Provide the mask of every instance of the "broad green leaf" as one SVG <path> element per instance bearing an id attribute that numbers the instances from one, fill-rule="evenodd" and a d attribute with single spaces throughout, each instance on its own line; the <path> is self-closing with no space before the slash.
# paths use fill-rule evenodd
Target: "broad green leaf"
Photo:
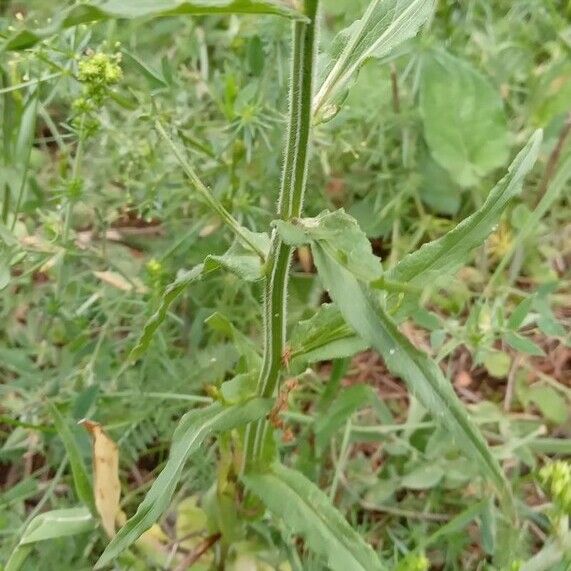
<path id="1" fill-rule="evenodd" d="M 325 447 L 338 429 L 340 428 L 350 419 L 351 415 L 366 404 L 372 402 L 374 397 L 371 387 L 364 385 L 357 385 L 342 390 L 334 401 L 320 414 L 315 423 L 314 428 L 316 436 L 316 442 L 321 448 Z"/>
<path id="2" fill-rule="evenodd" d="M 50 410 L 54 423 L 59 435 L 62 440 L 66 450 L 72 471 L 74 486 L 78 499 L 94 513 L 94 504 L 92 487 L 89 476 L 78 445 L 72 431 L 63 417 L 55 405 L 50 403 Z"/>
<path id="3" fill-rule="evenodd" d="M 405 284 L 422 286 L 428 283 L 434 283 L 438 278 L 456 271 L 466 260 L 469 253 L 484 242 L 488 235 L 492 232 L 508 202 L 521 192 L 523 181 L 536 162 L 542 141 L 542 132 L 537 130 L 509 167 L 507 175 L 495 186 L 480 209 L 464 220 L 444 236 L 423 246 L 418 250 L 402 259 L 397 265 L 386 273 L 387 279 Z"/>
<path id="4" fill-rule="evenodd" d="M 365 281 L 372 281 L 379 278 L 382 273 L 382 267 L 379 259 L 373 255 L 370 242 L 364 234 L 353 217 L 349 215 L 341 208 L 333 212 L 324 211 L 315 218 L 294 219 L 290 221 L 276 220 L 274 224 L 285 243 L 293 246 L 297 246 L 314 241 L 326 241 L 335 252 L 336 260 L 358 277 Z"/>
<path id="5" fill-rule="evenodd" d="M 43 513 L 35 517 L 26 528 L 17 546 L 11 555 L 6 565 L 5 571 L 18 571 L 24 563 L 31 550 L 32 544 L 43 541 L 81 534 L 91 531 L 96 528 L 96 521 L 87 507 L 56 510 Z"/>
<path id="6" fill-rule="evenodd" d="M 170 306 L 191 284 L 199 282 L 206 276 L 219 269 L 225 269 L 237 275 L 247 281 L 255 281 L 262 277 L 263 270 L 259 256 L 247 250 L 236 243 L 224 255 L 208 255 L 204 263 L 196 266 L 191 270 L 183 272 L 170 284 L 166 287 L 157 310 L 147 321 L 135 347 L 130 351 L 129 359 L 134 361 L 140 358 L 146 351 L 156 331 L 166 318 Z M 248 233 L 261 244 L 265 243 L 267 235 Z"/>
<path id="7" fill-rule="evenodd" d="M 489 81 L 468 63 L 441 50 L 428 53 L 423 60 L 420 89 L 420 110 L 424 127 L 424 137 L 435 160 L 448 171 L 453 179 L 464 188 L 476 185 L 482 177 L 504 164 L 509 157 L 509 145 L 507 125 L 501 97 Z"/>
<path id="8" fill-rule="evenodd" d="M 100 0 L 77 5 L 60 11 L 51 24 L 44 28 L 31 30 L 27 29 L 20 30 L 14 33 L 0 46 L 0 50 L 19 50 L 29 48 L 44 39 L 56 34 L 62 30 L 82 24 L 93 23 L 114 18 L 131 19 L 143 17 L 160 17 L 182 15 L 227 14 L 239 13 L 244 14 L 273 14 L 301 20 L 304 16 L 290 7 L 286 3 L 278 0 Z"/>
<path id="9" fill-rule="evenodd" d="M 314 113 L 317 114 L 344 89 L 363 63 L 370 57 L 384 57 L 405 41 L 415 36 L 420 28 L 428 18 L 434 8 L 434 0 L 372 0 L 363 17 L 344 30 L 334 39 L 329 56 L 319 82 L 313 105 Z"/>
<path id="10" fill-rule="evenodd" d="M 543 385 L 535 385 L 526 392 L 526 401 L 534 403 L 539 409 L 545 418 L 558 425 L 563 425 L 569 416 L 569 409 L 566 398 L 552 387 Z"/>
<path id="11" fill-rule="evenodd" d="M 326 559 L 328 567 L 335 571 L 377 571 L 385 568 L 372 549 L 332 505 L 326 495 L 310 481 L 298 472 L 287 468 L 279 464 L 273 464 L 268 471 L 248 474 L 243 478 L 250 491 L 261 499 L 271 512 L 282 519 L 291 532 L 303 536 L 309 549 Z"/>
<path id="12" fill-rule="evenodd" d="M 335 305 L 331 304 L 323 304 L 310 319 L 298 323 L 294 328 L 288 343 L 293 358 L 299 358 L 307 362 L 313 362 L 336 358 L 349 357 L 367 348 L 367 344 L 348 326 Z"/>
<path id="13" fill-rule="evenodd" d="M 505 502 L 506 507 L 511 510 L 513 506 L 510 488 L 498 463 L 494 458 L 481 434 L 469 417 L 459 399 L 437 365 L 423 352 L 414 347 L 408 339 L 403 335 L 378 301 L 376 297 L 331 255 L 329 244 L 314 243 L 312 247 L 314 258 L 320 277 L 347 322 L 360 334 L 362 338 L 381 354 L 389 371 L 404 380 L 411 391 L 428 410 L 449 429 L 452 434 L 494 483 Z"/>
<path id="14" fill-rule="evenodd" d="M 204 440 L 215 433 L 227 431 L 260 418 L 270 410 L 272 404 L 271 400 L 255 398 L 233 406 L 225 406 L 219 403 L 215 403 L 205 408 L 192 411 L 183 416 L 174 433 L 168 461 L 135 513 L 119 531 L 109 544 L 94 568 L 99 569 L 108 564 L 133 543 L 148 529 L 155 523 L 168 507 L 188 458 L 199 449 Z"/>

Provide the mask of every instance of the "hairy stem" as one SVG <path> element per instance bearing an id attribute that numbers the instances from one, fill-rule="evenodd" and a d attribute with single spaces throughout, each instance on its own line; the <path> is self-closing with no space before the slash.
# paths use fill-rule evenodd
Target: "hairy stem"
<path id="1" fill-rule="evenodd" d="M 293 54 L 291 67 L 289 120 L 287 140 L 278 208 L 278 216 L 283 219 L 301 216 L 306 184 L 311 134 L 313 82 L 316 42 L 316 17 L 318 0 L 305 0 L 305 13 L 310 22 L 297 22 L 293 24 Z M 264 288 L 264 356 L 258 384 L 258 395 L 266 397 L 272 397 L 278 388 L 285 342 L 285 331 L 287 312 L 287 289 L 292 248 L 283 243 L 274 229 L 272 237 Z M 259 458 L 268 422 L 263 420 L 248 426 L 245 445 L 245 469 Z"/>

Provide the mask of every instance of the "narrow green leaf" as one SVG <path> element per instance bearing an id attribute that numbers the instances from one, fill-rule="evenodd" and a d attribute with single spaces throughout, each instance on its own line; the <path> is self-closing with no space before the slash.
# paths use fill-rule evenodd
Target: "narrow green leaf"
<path id="1" fill-rule="evenodd" d="M 81 534 L 94 530 L 97 522 L 86 507 L 68 509 L 56 510 L 40 514 L 31 521 L 25 530 L 17 546 L 12 553 L 6 565 L 5 571 L 19 571 L 31 551 L 32 544 L 43 541 Z"/>
<path id="2" fill-rule="evenodd" d="M 200 281 L 208 275 L 219 269 L 225 269 L 237 275 L 247 281 L 255 281 L 261 278 L 263 270 L 260 257 L 235 242 L 225 254 L 217 256 L 213 255 L 207 256 L 203 264 L 199 264 L 192 269 L 182 273 L 170 284 L 166 287 L 157 310 L 147 321 L 135 346 L 128 355 L 131 361 L 136 361 L 146 352 L 155 333 L 166 318 L 170 306 L 189 286 Z M 260 248 L 269 241 L 266 234 L 257 234 L 247 231 L 252 239 L 256 241 Z"/>
<path id="3" fill-rule="evenodd" d="M 173 436 L 171 448 L 167 463 L 155 481 L 134 515 L 119 531 L 109 544 L 94 568 L 100 569 L 111 562 L 124 550 L 137 540 L 139 536 L 152 526 L 168 507 L 187 461 L 191 454 L 197 451 L 206 438 L 216 433 L 227 431 L 260 418 L 270 410 L 272 403 L 269 399 L 254 398 L 234 406 L 225 406 L 219 403 L 215 403 L 205 408 L 192 411 L 183 416 Z"/>
<path id="4" fill-rule="evenodd" d="M 477 463 L 496 486 L 508 509 L 512 510 L 512 499 L 510 487 L 498 463 L 494 458 L 480 432 L 468 416 L 462 404 L 436 364 L 423 352 L 415 348 L 411 343 L 398 329 L 396 325 L 381 306 L 376 297 L 331 255 L 329 244 L 313 243 L 312 248 L 314 258 L 320 277 L 347 322 L 372 346 L 381 354 L 390 372 L 404 380 L 411 391 L 428 410 L 449 429 L 451 433 L 471 454 L 471 458 Z"/>
<path id="5" fill-rule="evenodd" d="M 62 440 L 66 450 L 72 471 L 74 486 L 78 499 L 89 509 L 91 513 L 95 513 L 94 498 L 90 478 L 76 440 L 69 426 L 55 405 L 50 402 L 49 405 L 50 411 L 59 435 Z"/>
<path id="6" fill-rule="evenodd" d="M 85 533 L 94 530 L 97 523 L 87 507 L 56 510 L 40 514 L 31 521 L 25 530 L 18 544 L 6 565 L 5 571 L 18 571 L 31 551 L 31 545 L 38 542 Z"/>
<path id="7" fill-rule="evenodd" d="M 135 361 L 141 357 L 146 351 L 156 331 L 165 319 L 170 306 L 185 290 L 190 285 L 202 279 L 204 275 L 204 265 L 200 264 L 192 269 L 181 274 L 166 289 L 161 299 L 159 307 L 155 313 L 149 318 L 144 327 L 141 335 L 136 345 L 131 351 L 129 355 L 129 360 Z"/>
<path id="8" fill-rule="evenodd" d="M 62 30 L 82 24 L 93 23 L 114 18 L 131 19 L 143 17 L 159 17 L 183 15 L 232 14 L 273 14 L 295 19 L 303 19 L 303 15 L 279 0 L 123 0 L 95 0 L 89 3 L 75 5 L 60 12 L 50 25 L 40 29 L 29 29 L 19 30 L 7 38 L 0 47 L 0 51 L 27 49 L 44 39 L 56 34 Z"/>
<path id="9" fill-rule="evenodd" d="M 455 271 L 465 262 L 470 251 L 484 242 L 488 235 L 492 232 L 508 202 L 521 191 L 524 178 L 532 169 L 537 159 L 542 141 L 542 130 L 537 130 L 527 144 L 516 157 L 510 166 L 507 174 L 492 190 L 481 208 L 472 215 L 465 219 L 446 235 L 423 246 L 418 250 L 402 259 L 397 265 L 386 273 L 387 279 L 409 285 L 423 285 L 436 282 L 437 278 Z"/>
<path id="10" fill-rule="evenodd" d="M 501 97 L 497 89 L 468 62 L 455 57 L 442 50 L 430 52 L 423 57 L 420 90 L 420 108 L 424 129 L 424 137 L 433 157 L 451 176 L 453 180 L 463 187 L 475 186 L 481 178 L 495 169 L 504 165 L 509 156 L 509 144 L 507 122 Z"/>
<path id="11" fill-rule="evenodd" d="M 311 482 L 298 472 L 287 468 L 279 464 L 273 464 L 268 471 L 248 474 L 243 478 L 248 488 L 261 499 L 271 512 L 282 519 L 286 525 L 293 533 L 302 535 L 310 549 L 327 560 L 328 567 L 335 571 L 377 571 L 385 568 L 372 549 L 332 505 L 326 495 Z"/>
<path id="12" fill-rule="evenodd" d="M 355 22 L 336 37 L 333 42 L 330 56 L 325 67 L 313 104 L 315 115 L 345 87 L 365 61 L 371 57 L 384 57 L 405 41 L 415 36 L 422 25 L 426 22 L 434 7 L 434 0 L 372 0 L 362 19 Z"/>
<path id="13" fill-rule="evenodd" d="M 323 304 L 310 319 L 299 322 L 292 331 L 288 344 L 293 358 L 299 358 L 307 362 L 313 362 L 337 358 L 350 357 L 367 348 L 367 344 L 349 327 L 334 304 Z"/>

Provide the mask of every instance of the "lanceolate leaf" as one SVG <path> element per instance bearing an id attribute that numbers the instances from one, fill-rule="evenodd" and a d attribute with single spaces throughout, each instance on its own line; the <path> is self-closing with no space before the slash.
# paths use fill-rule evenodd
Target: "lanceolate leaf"
<path id="1" fill-rule="evenodd" d="M 327 496 L 310 481 L 298 472 L 287 468 L 279 464 L 274 464 L 268 471 L 248 474 L 244 478 L 246 484 L 251 491 L 262 500 L 271 512 L 282 519 L 286 525 L 293 533 L 302 535 L 310 549 L 327 560 L 328 567 L 335 571 L 379 571 L 385 568 L 372 549 L 331 504 Z"/>
<path id="2" fill-rule="evenodd" d="M 362 19 L 354 23 L 348 28 L 342 31 L 334 40 L 329 61 L 325 67 L 314 101 L 314 112 L 316 113 L 346 86 L 365 60 L 371 57 L 384 57 L 406 40 L 414 37 L 433 10 L 434 0 L 372 0 Z"/>
<path id="3" fill-rule="evenodd" d="M 96 565 L 97 570 L 108 564 L 124 550 L 136 541 L 141 534 L 151 527 L 168 507 L 189 456 L 198 450 L 205 439 L 215 433 L 226 431 L 259 419 L 270 410 L 272 404 L 271 400 L 257 398 L 232 406 L 226 406 L 216 403 L 202 409 L 192 411 L 183 416 L 174 434 L 169 459 L 134 515 L 117 534 L 109 544 Z"/>
<path id="4" fill-rule="evenodd" d="M 380 353 L 391 373 L 403 379 L 411 391 L 430 412 L 445 425 L 469 453 L 471 458 L 479 464 L 498 489 L 508 509 L 512 508 L 511 491 L 501 469 L 476 426 L 472 423 L 460 401 L 436 364 L 424 353 L 414 347 L 406 337 L 402 334 L 374 296 L 369 292 L 367 286 L 359 282 L 353 275 L 337 262 L 331 252 L 328 244 L 314 243 L 312 247 L 314 258 L 320 277 L 347 322 L 372 346 Z"/>
<path id="5" fill-rule="evenodd" d="M 274 14 L 296 19 L 302 19 L 303 15 L 288 6 L 286 2 L 278 0 L 100 0 L 95 0 L 89 3 L 76 5 L 61 11 L 59 17 L 55 19 L 53 23 L 44 28 L 32 30 L 25 29 L 16 32 L 5 41 L 0 48 L 4 50 L 17 50 L 29 48 L 38 42 L 67 28 L 87 23 L 92 23 L 113 18 L 131 19 L 141 17 L 156 17 L 182 15 L 249 13 L 254 14 Z"/>
<path id="6" fill-rule="evenodd" d="M 538 157 L 542 139 L 542 132 L 537 130 L 527 144 L 516 157 L 510 166 L 507 174 L 493 189 L 480 209 L 457 225 L 454 229 L 442 237 L 425 245 L 415 252 L 405 257 L 392 269 L 386 273 L 386 279 L 411 285 L 423 285 L 431 283 L 439 277 L 457 270 L 466 260 L 471 250 L 482 244 L 487 237 L 493 230 L 508 202 L 521 191 L 524 178 L 531 171 Z"/>

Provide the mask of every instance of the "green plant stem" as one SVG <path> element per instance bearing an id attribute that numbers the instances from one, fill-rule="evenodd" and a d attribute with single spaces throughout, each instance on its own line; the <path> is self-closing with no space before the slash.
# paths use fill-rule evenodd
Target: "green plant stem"
<path id="1" fill-rule="evenodd" d="M 156 118 L 155 123 L 155 128 L 163 140 L 168 144 L 179 163 L 197 191 L 209 206 L 219 215 L 223 222 L 229 226 L 241 241 L 259 255 L 263 262 L 265 259 L 265 253 L 260 249 L 241 225 L 237 221 L 212 194 L 204 183 L 200 179 L 193 168 L 188 162 L 178 147 L 167 133 L 164 127 L 160 121 Z"/>
<path id="2" fill-rule="evenodd" d="M 301 216 L 306 185 L 312 118 L 313 79 L 316 43 L 316 19 L 318 0 L 306 0 L 304 11 L 310 22 L 297 22 L 293 24 L 293 54 L 291 67 L 289 119 L 286 149 L 278 207 L 279 218 L 288 219 Z M 292 248 L 284 244 L 274 229 L 267 264 L 267 273 L 265 278 L 263 315 L 264 325 L 264 353 L 262 367 L 258 383 L 258 395 L 266 397 L 272 397 L 278 388 L 285 342 L 285 329 L 287 313 L 287 290 Z M 268 424 L 264 419 L 248 426 L 246 433 L 244 469 L 255 462 L 260 456 Z"/>

